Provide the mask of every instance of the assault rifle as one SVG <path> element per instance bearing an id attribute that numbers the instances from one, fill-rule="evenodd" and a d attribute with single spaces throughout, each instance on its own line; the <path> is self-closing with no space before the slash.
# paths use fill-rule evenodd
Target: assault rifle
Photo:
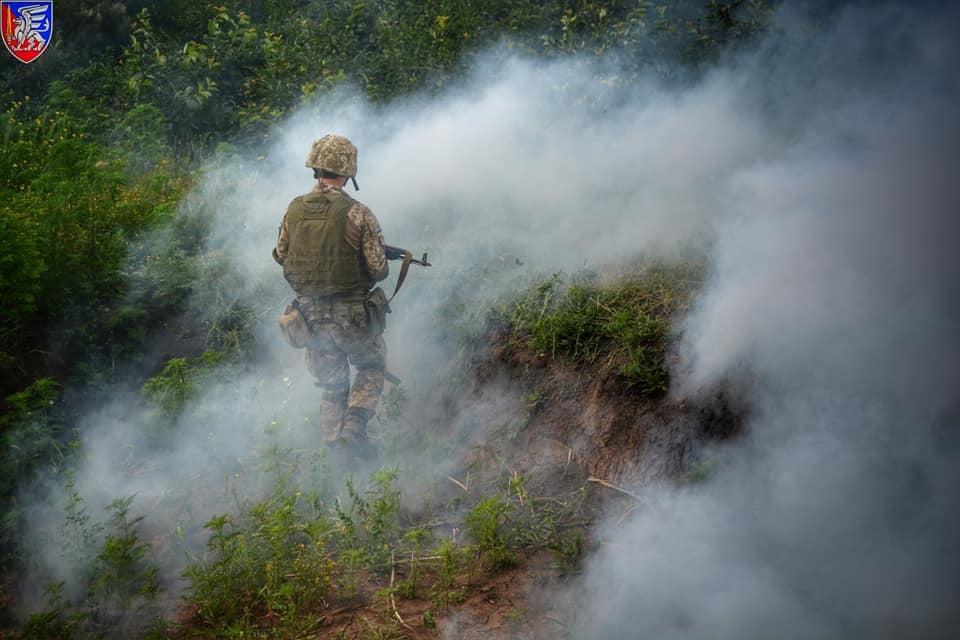
<path id="1" fill-rule="evenodd" d="M 388 304 L 395 297 L 401 286 L 406 278 L 410 264 L 416 264 L 424 267 L 428 267 L 432 266 L 428 259 L 428 255 L 425 251 L 420 260 L 415 259 L 410 251 L 397 247 L 388 245 L 384 245 L 384 249 L 388 260 L 395 260 L 402 259 L 401 270 L 393 293 L 388 300 Z"/>
<path id="2" fill-rule="evenodd" d="M 425 252 L 420 260 L 413 258 L 412 253 L 405 249 L 398 247 L 388 245 L 384 245 L 386 256 L 388 260 L 393 260 L 402 259 L 406 260 L 406 256 L 410 256 L 409 262 L 415 264 L 426 267 L 432 266 L 428 261 L 428 254 Z"/>

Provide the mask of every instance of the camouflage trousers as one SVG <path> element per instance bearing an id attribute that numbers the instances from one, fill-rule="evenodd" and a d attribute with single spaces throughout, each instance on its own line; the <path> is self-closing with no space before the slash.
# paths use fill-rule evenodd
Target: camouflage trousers
<path id="1" fill-rule="evenodd" d="M 367 325 L 366 313 L 361 300 L 337 300 L 299 296 L 300 308 L 313 332 L 311 341 L 306 350 L 306 364 L 321 390 L 322 425 L 325 437 L 337 438 L 346 411 L 359 412 L 367 418 L 373 415 L 384 387 L 386 348 L 381 334 L 372 335 Z M 350 364 L 357 369 L 356 377 L 350 386 Z"/>

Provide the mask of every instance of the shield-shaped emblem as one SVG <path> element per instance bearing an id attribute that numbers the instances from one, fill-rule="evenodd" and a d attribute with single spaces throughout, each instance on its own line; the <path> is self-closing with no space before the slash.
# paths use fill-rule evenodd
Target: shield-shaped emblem
<path id="1" fill-rule="evenodd" d="M 47 48 L 51 40 L 53 29 L 53 0 L 12 1 L 2 0 L 0 4 L 0 32 L 5 46 L 12 55 L 23 63 L 29 63 L 37 59 Z"/>

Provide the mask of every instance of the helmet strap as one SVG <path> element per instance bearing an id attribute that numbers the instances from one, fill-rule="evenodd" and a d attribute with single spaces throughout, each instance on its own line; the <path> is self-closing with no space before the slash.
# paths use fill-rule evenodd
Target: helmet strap
<path id="1" fill-rule="evenodd" d="M 353 184 L 353 186 L 355 191 L 359 191 L 359 188 L 356 181 L 355 177 L 351 176 L 350 178 Z"/>

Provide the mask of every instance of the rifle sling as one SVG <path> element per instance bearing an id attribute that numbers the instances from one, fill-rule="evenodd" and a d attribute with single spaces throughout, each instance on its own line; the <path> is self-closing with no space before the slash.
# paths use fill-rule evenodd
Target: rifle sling
<path id="1" fill-rule="evenodd" d="M 388 300 L 388 305 L 397 294 L 406 278 L 410 265 L 413 259 L 412 255 L 409 251 L 405 250 L 403 252 L 403 259 L 400 272 L 394 291 Z"/>

